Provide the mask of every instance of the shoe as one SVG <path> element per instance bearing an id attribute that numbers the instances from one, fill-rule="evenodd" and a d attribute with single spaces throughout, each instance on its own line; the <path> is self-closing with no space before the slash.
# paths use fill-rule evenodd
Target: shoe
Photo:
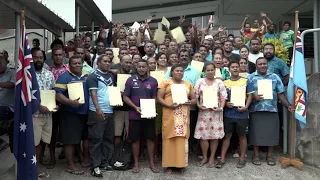
<path id="1" fill-rule="evenodd" d="M 96 177 L 103 177 L 102 173 L 101 172 L 99 167 L 97 167 L 92 170 L 92 175 Z"/>
<path id="2" fill-rule="evenodd" d="M 108 165 L 106 166 L 100 166 L 100 168 L 102 172 L 107 171 L 113 171 L 114 170 L 112 166 Z"/>

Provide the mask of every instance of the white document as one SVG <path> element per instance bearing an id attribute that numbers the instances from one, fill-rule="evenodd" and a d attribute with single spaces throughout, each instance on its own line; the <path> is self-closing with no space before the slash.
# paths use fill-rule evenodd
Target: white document
<path id="1" fill-rule="evenodd" d="M 75 82 L 77 83 L 73 83 L 67 84 L 68 93 L 69 97 L 69 99 L 74 100 L 79 99 L 77 98 L 81 98 L 77 101 L 81 104 L 84 104 L 85 103 L 84 94 L 83 83 L 81 82 Z"/>
<path id="2" fill-rule="evenodd" d="M 246 90 L 245 87 L 236 86 L 232 86 L 231 89 L 231 95 L 230 102 L 234 105 L 232 106 L 239 107 L 244 107 L 245 105 L 246 94 Z"/>
<path id="3" fill-rule="evenodd" d="M 56 105 L 56 97 L 55 99 L 56 94 L 54 90 L 40 90 L 41 105 L 47 107 L 51 112 L 55 111 Z"/>
<path id="4" fill-rule="evenodd" d="M 174 84 L 172 85 L 171 86 L 171 91 L 172 95 L 173 103 L 182 104 L 186 103 L 188 100 L 187 94 L 187 90 L 185 84 Z"/>
<path id="5" fill-rule="evenodd" d="M 140 99 L 141 116 L 141 118 L 152 118 L 156 117 L 156 104 L 155 99 Z"/>
<path id="6" fill-rule="evenodd" d="M 272 84 L 272 80 L 258 80 L 257 82 L 258 90 L 258 94 L 263 96 L 264 99 L 271 100 L 273 99 L 273 93 Z"/>
<path id="7" fill-rule="evenodd" d="M 203 106 L 205 106 L 207 108 L 212 108 L 217 107 L 219 106 L 218 97 L 218 89 L 213 87 L 203 87 Z"/>
<path id="8" fill-rule="evenodd" d="M 108 87 L 109 99 L 111 107 L 112 106 L 123 106 L 123 102 L 122 99 L 120 89 L 119 87 L 109 86 Z"/>

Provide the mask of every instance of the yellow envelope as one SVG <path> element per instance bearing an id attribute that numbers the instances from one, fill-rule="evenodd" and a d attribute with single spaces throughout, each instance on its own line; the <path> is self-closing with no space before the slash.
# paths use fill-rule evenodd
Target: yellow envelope
<path id="1" fill-rule="evenodd" d="M 119 87 L 109 86 L 108 85 L 108 90 L 110 105 L 113 106 L 123 106 L 123 103 L 120 90 Z"/>
<path id="2" fill-rule="evenodd" d="M 119 48 L 112 48 L 113 53 L 114 57 L 112 61 L 115 65 L 116 64 L 120 62 L 120 60 L 118 56 L 119 56 Z"/>
<path id="3" fill-rule="evenodd" d="M 158 84 L 160 84 L 164 79 L 164 71 L 150 71 L 150 76 L 151 76 L 157 80 Z"/>
<path id="4" fill-rule="evenodd" d="M 183 32 L 181 27 L 178 27 L 176 28 L 172 30 L 171 29 L 171 33 L 174 39 L 176 39 L 177 43 L 181 43 L 185 41 L 186 39 Z"/>
<path id="5" fill-rule="evenodd" d="M 159 29 L 156 29 L 155 32 L 154 36 L 154 40 L 159 44 L 163 43 L 165 39 L 166 32 Z"/>
<path id="6" fill-rule="evenodd" d="M 230 102 L 233 103 L 233 106 L 238 107 L 244 107 L 245 105 L 246 94 L 246 90 L 245 87 L 236 86 L 232 86 L 231 89 L 231 95 Z"/>
<path id="7" fill-rule="evenodd" d="M 212 108 L 217 107 L 219 106 L 218 99 L 218 92 L 217 88 L 213 87 L 209 87 L 205 86 L 207 87 L 203 87 L 203 106 L 205 106 L 207 108 Z"/>
<path id="8" fill-rule="evenodd" d="M 216 68 L 215 71 L 215 78 L 222 78 L 221 70 L 218 68 Z"/>
<path id="9" fill-rule="evenodd" d="M 56 94 L 54 90 L 40 90 L 41 105 L 46 107 L 51 111 L 55 111 L 56 105 L 56 97 L 55 99 Z"/>
<path id="10" fill-rule="evenodd" d="M 118 74 L 117 77 L 117 87 L 119 87 L 120 91 L 123 92 L 125 88 L 125 84 L 128 78 L 132 77 L 131 76 L 130 74 Z"/>
<path id="11" fill-rule="evenodd" d="M 198 70 L 199 73 L 202 73 L 204 65 L 204 62 L 203 62 L 192 60 L 191 63 L 191 67 L 193 67 Z"/>
<path id="12" fill-rule="evenodd" d="M 161 23 L 169 29 L 170 27 L 170 22 L 163 16 Z"/>
<path id="13" fill-rule="evenodd" d="M 85 103 L 84 94 L 83 83 L 81 82 L 74 82 L 76 83 L 71 83 L 67 84 L 68 93 L 69 97 L 69 99 L 74 100 L 75 100 L 79 98 L 81 98 L 77 101 L 81 104 L 84 104 Z"/>
<path id="14" fill-rule="evenodd" d="M 171 86 L 171 91 L 172 95 L 173 103 L 182 104 L 186 103 L 188 101 L 187 92 L 186 86 L 183 84 L 174 84 L 172 85 Z"/>
<path id="15" fill-rule="evenodd" d="M 263 95 L 264 100 L 265 99 L 272 100 L 273 98 L 273 97 L 272 80 L 259 80 L 257 81 L 258 93 L 259 95 Z"/>
<path id="16" fill-rule="evenodd" d="M 141 116 L 141 118 L 152 118 L 156 117 L 156 104 L 155 99 L 140 99 Z"/>

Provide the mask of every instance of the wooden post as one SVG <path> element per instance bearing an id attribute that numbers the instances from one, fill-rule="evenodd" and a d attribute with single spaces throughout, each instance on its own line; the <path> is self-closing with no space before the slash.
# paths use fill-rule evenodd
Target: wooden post
<path id="1" fill-rule="evenodd" d="M 295 104 L 296 87 L 297 86 L 293 85 L 292 98 L 292 107 L 293 109 L 291 113 L 290 134 L 290 156 L 289 158 L 283 157 L 280 158 L 280 163 L 282 167 L 294 166 L 300 169 L 304 168 L 303 167 L 303 164 L 300 159 L 296 158 L 294 158 L 295 138 L 295 131 L 296 127 L 295 120 L 296 122 L 295 116 L 296 102 Z M 295 38 L 297 37 L 298 27 L 298 11 L 296 11 L 295 14 Z M 294 43 L 293 54 L 293 58 L 295 58 L 296 46 L 296 40 Z M 294 59 L 292 62 L 294 63 Z"/>

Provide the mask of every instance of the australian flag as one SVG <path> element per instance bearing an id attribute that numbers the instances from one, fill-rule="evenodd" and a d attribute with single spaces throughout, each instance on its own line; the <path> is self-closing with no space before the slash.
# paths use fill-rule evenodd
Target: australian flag
<path id="1" fill-rule="evenodd" d="M 302 48 L 301 35 L 299 30 L 297 34 L 295 45 L 295 52 L 291 62 L 290 75 L 288 87 L 288 100 L 291 104 L 293 98 L 295 97 L 294 104 L 291 106 L 295 107 L 295 118 L 300 121 L 300 128 L 304 128 L 306 124 L 306 113 L 307 109 L 306 108 L 308 93 L 305 68 L 304 57 Z"/>
<path id="2" fill-rule="evenodd" d="M 21 29 L 20 40 L 19 55 L 16 74 L 16 91 L 14 123 L 14 142 L 13 146 L 14 150 L 14 154 L 17 161 L 17 180 L 34 180 L 38 179 L 37 163 L 34 139 L 34 135 L 32 118 L 32 114 L 38 110 L 40 106 L 40 95 L 39 88 L 36 77 L 35 70 L 29 45 L 24 22 L 22 23 Z"/>

